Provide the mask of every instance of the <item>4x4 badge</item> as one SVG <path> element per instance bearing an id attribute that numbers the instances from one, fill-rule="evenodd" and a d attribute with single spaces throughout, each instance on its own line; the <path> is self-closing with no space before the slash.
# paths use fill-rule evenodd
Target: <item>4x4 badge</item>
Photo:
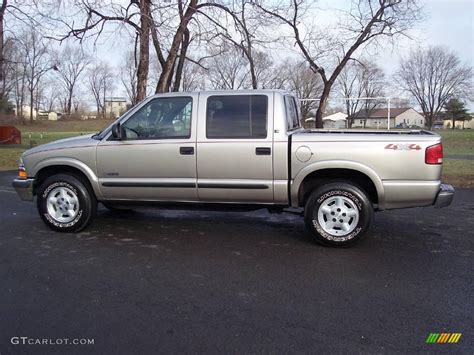
<path id="1" fill-rule="evenodd" d="M 421 150 L 422 148 L 417 144 L 392 144 L 392 143 L 385 146 L 385 149 L 394 150 Z"/>

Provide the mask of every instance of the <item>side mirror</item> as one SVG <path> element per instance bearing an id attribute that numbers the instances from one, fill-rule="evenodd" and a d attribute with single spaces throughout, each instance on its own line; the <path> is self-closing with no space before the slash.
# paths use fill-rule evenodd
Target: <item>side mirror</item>
<path id="1" fill-rule="evenodd" d="M 117 140 L 122 140 L 123 136 L 122 133 L 123 131 L 121 126 L 120 123 L 116 123 L 112 125 L 111 134 L 112 132 L 112 137 Z"/>

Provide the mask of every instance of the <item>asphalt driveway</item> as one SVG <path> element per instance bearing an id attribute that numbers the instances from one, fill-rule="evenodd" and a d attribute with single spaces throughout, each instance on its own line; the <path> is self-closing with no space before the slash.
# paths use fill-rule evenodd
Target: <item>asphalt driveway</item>
<path id="1" fill-rule="evenodd" d="M 325 248 L 313 243 L 305 231 L 302 219 L 294 215 L 272 215 L 264 211 L 237 213 L 144 210 L 117 214 L 101 209 L 92 227 L 79 234 L 61 234 L 50 231 L 41 221 L 33 204 L 20 201 L 9 185 L 13 173 L 0 173 L 0 353 L 176 353 L 205 352 L 218 353 L 267 352 L 376 353 L 444 351 L 472 354 L 474 343 L 474 190 L 458 189 L 453 205 L 446 209 L 422 208 L 378 213 L 369 237 L 353 248 L 345 249 Z M 94 345 L 37 345 L 15 344 L 17 337 L 54 341 L 58 339 L 93 339 Z M 462 332 L 459 344 L 425 344 L 428 333 Z"/>

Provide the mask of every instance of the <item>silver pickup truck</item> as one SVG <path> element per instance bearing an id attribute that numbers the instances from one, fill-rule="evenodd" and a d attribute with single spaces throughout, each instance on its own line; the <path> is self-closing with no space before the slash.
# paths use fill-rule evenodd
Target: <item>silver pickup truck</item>
<path id="1" fill-rule="evenodd" d="M 298 100 L 288 92 L 275 90 L 255 90 L 251 91 L 224 91 L 160 94 L 148 98 L 118 119 L 114 124 L 97 134 L 61 140 L 36 147 L 25 152 L 21 158 L 18 177 L 12 183 L 22 200 L 32 200 L 36 197 L 39 213 L 44 222 L 55 231 L 79 232 L 93 220 L 99 202 L 111 209 L 137 203 L 170 206 L 229 209 L 233 210 L 267 208 L 273 212 L 281 212 L 290 207 L 302 208 L 307 228 L 317 241 L 325 245 L 349 245 L 360 239 L 370 225 L 374 211 L 421 206 L 447 207 L 453 199 L 454 189 L 440 182 L 443 153 L 440 135 L 425 131 L 403 131 L 309 130 L 301 128 Z"/>

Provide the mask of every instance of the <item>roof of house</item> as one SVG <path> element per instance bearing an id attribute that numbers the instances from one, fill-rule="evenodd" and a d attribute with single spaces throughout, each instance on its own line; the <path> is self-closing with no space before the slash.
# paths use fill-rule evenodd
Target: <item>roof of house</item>
<path id="1" fill-rule="evenodd" d="M 323 117 L 323 121 L 328 120 L 334 121 L 338 121 L 342 120 L 345 121 L 347 117 L 347 114 L 340 112 L 336 112 L 336 113 Z"/>
<path id="2" fill-rule="evenodd" d="M 369 111 L 368 119 L 388 118 L 388 108 L 382 108 L 380 109 L 374 109 Z M 411 107 L 404 107 L 402 108 L 391 108 L 390 111 L 390 118 L 394 118 L 403 113 L 413 108 Z M 353 118 L 359 118 L 364 119 L 367 117 L 365 109 L 361 109 L 353 115 Z"/>
<path id="3" fill-rule="evenodd" d="M 126 102 L 126 98 L 122 97 L 106 97 L 105 100 L 107 102 Z"/>

